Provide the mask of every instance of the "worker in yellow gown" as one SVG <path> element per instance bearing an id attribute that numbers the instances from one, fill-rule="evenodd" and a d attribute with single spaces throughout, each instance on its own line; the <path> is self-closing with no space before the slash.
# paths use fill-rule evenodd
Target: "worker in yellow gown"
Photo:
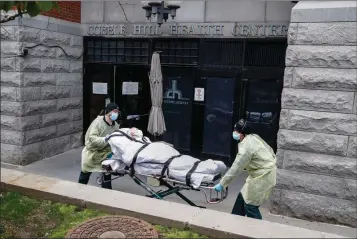
<path id="1" fill-rule="evenodd" d="M 109 153 L 111 153 L 111 148 L 108 142 L 109 135 L 119 129 L 119 124 L 115 121 L 118 119 L 120 111 L 118 106 L 114 103 L 109 103 L 106 107 L 103 113 L 102 113 L 92 122 L 87 131 L 85 137 L 85 145 L 82 151 L 81 167 L 81 171 L 79 177 L 78 182 L 82 184 L 87 184 L 90 178 L 92 172 L 102 172 L 101 162 L 106 159 Z M 105 174 L 104 179 L 102 185 L 103 188 L 112 189 L 111 180 L 111 174 Z"/>
<path id="2" fill-rule="evenodd" d="M 234 125 L 233 138 L 241 143 L 238 144 L 238 153 L 231 167 L 220 181 L 214 188 L 218 193 L 226 187 L 245 169 L 246 169 L 249 175 L 246 180 L 245 184 L 238 195 L 232 211 L 232 214 L 254 218 L 258 219 L 262 219 L 259 207 L 264 201 L 268 199 L 273 188 L 276 184 L 276 177 L 277 171 L 275 154 L 272 148 L 259 136 L 255 134 L 251 134 L 251 130 L 246 120 L 242 119 Z"/>

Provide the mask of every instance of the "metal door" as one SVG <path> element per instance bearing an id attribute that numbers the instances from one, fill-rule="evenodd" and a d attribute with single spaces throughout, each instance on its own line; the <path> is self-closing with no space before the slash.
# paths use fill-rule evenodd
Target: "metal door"
<path id="1" fill-rule="evenodd" d="M 259 135 L 276 151 L 276 142 L 279 125 L 279 119 L 281 107 L 281 96 L 282 86 L 283 70 L 278 69 L 274 70 L 266 70 L 266 74 L 246 71 L 245 75 L 246 75 L 243 88 L 244 92 L 243 107 L 242 107 L 245 111 L 245 116 L 248 120 L 253 130 L 253 132 Z"/>
<path id="2" fill-rule="evenodd" d="M 234 124 L 240 116 L 240 70 L 198 70 L 197 76 L 195 82 L 193 95 L 199 89 L 204 89 L 204 98 L 202 99 L 193 101 L 192 126 L 192 137 L 191 150 L 193 155 L 202 159 L 218 159 L 223 161 L 229 165 L 236 152 L 236 145 L 232 138 L 232 128 Z"/>
<path id="3" fill-rule="evenodd" d="M 232 128 L 233 121 L 234 101 L 235 78 L 221 77 L 206 77 L 206 95 L 204 119 L 203 142 L 202 152 L 206 154 L 212 154 L 226 157 L 230 156 Z"/>
<path id="4" fill-rule="evenodd" d="M 127 65 L 125 66 L 115 66 L 115 80 L 114 84 L 115 92 L 114 97 L 116 102 L 121 109 L 122 114 L 121 117 L 121 127 L 136 127 L 142 130 L 145 135 L 147 134 L 147 129 L 148 117 L 150 110 L 151 105 L 150 90 L 149 77 L 148 79 L 149 69 L 147 66 L 131 66 Z M 136 120 L 127 120 L 128 115 L 142 115 Z"/>

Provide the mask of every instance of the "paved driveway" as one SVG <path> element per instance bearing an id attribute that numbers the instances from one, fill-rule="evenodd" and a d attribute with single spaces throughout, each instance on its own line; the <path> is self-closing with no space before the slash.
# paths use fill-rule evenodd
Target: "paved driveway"
<path id="1" fill-rule="evenodd" d="M 66 153 L 50 158 L 42 160 L 26 166 L 18 167 L 5 164 L 1 164 L 2 167 L 9 168 L 15 168 L 20 171 L 66 180 L 70 181 L 77 182 L 80 170 L 80 161 L 81 149 L 76 149 Z M 296 219 L 273 215 L 269 213 L 267 202 L 266 204 L 261 206 L 261 211 L 264 220 L 287 224 L 310 229 L 332 233 L 355 238 L 357 237 L 356 229 L 352 228 L 343 227 L 327 224 L 312 222 Z M 244 171 L 229 187 L 229 193 L 228 198 L 219 204 L 204 204 L 205 200 L 202 192 L 192 191 L 183 191 L 184 195 L 197 204 L 201 205 L 214 210 L 230 213 L 238 193 L 242 187 L 247 176 Z M 114 181 L 113 182 L 113 189 L 125 192 L 144 196 L 148 193 L 133 181 L 129 176 L 125 176 Z M 169 196 L 165 198 L 170 201 L 181 203 L 186 203 L 176 196 Z M 96 184 L 97 173 L 93 173 L 91 177 L 89 184 L 100 186 Z"/>

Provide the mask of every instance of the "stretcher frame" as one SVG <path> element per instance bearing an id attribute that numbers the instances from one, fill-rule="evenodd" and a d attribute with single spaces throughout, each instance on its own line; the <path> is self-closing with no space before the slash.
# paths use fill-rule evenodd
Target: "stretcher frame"
<path id="1" fill-rule="evenodd" d="M 202 182 L 198 188 L 194 188 L 190 185 L 190 180 L 186 178 L 186 182 L 182 182 L 177 180 L 172 179 L 165 175 L 164 174 L 168 166 L 173 159 L 182 155 L 177 155 L 170 158 L 167 162 L 168 163 L 164 168 L 161 175 L 151 175 L 139 174 L 134 170 L 134 166 L 136 159 L 138 155 L 144 148 L 150 144 L 146 140 L 144 136 L 142 138 L 142 142 L 136 140 L 131 137 L 125 133 L 119 130 L 115 131 L 115 132 L 120 134 L 113 134 L 109 137 L 125 137 L 133 141 L 139 142 L 143 145 L 136 153 L 130 166 L 126 166 L 125 169 L 120 172 L 113 171 L 110 166 L 109 168 L 102 165 L 103 171 L 97 179 L 97 183 L 100 184 L 107 182 L 110 182 L 126 175 L 129 175 L 134 181 L 137 184 L 143 188 L 151 194 L 147 197 L 155 198 L 163 201 L 165 196 L 175 194 L 187 203 L 192 206 L 202 208 L 207 208 L 202 206 L 197 205 L 181 193 L 179 192 L 185 190 L 190 190 L 201 191 L 205 194 L 206 203 L 211 204 L 216 204 L 221 202 L 228 197 L 228 187 L 223 189 L 221 192 L 217 192 L 214 190 L 215 182 L 219 180 L 222 175 L 216 175 L 215 179 L 208 183 Z M 160 182 L 160 186 L 164 186 L 169 189 L 163 191 L 162 190 L 156 191 L 152 189 L 149 185 L 141 180 L 137 175 L 143 176 L 147 178 L 154 178 Z M 110 174 L 118 177 L 116 177 L 109 180 L 104 180 L 104 174 Z M 191 169 L 188 174 L 192 174 L 196 168 L 200 161 L 197 161 Z M 216 192 L 217 197 L 213 197 L 211 193 Z"/>
<path id="2" fill-rule="evenodd" d="M 205 197 L 206 203 L 211 204 L 217 204 L 221 202 L 228 197 L 228 187 L 224 189 L 220 192 L 216 192 L 214 189 L 214 183 L 202 183 L 196 190 L 192 186 L 188 186 L 183 182 L 179 181 L 165 177 L 151 175 L 132 173 L 129 169 L 125 169 L 122 173 L 109 171 L 104 168 L 102 169 L 106 170 L 100 174 L 97 178 L 97 184 L 101 185 L 104 182 L 110 182 L 122 177 L 128 175 L 132 178 L 134 182 L 146 190 L 146 191 L 151 194 L 146 196 L 157 199 L 162 200 L 167 196 L 174 194 L 178 196 L 184 201 L 191 206 L 202 208 L 206 208 L 207 207 L 197 205 L 181 193 L 179 192 L 185 190 L 189 190 L 202 191 Z M 137 175 L 143 176 L 149 178 L 153 178 L 159 181 L 161 186 L 164 186 L 168 189 L 163 191 L 162 190 L 156 191 L 150 187 L 147 183 L 143 182 Z M 104 174 L 110 174 L 116 176 L 110 180 L 104 180 Z M 212 194 L 215 192 L 217 197 L 213 197 Z"/>

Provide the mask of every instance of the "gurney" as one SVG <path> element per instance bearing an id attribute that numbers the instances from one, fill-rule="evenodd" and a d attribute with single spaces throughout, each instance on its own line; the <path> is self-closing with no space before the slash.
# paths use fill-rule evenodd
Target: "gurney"
<path id="1" fill-rule="evenodd" d="M 164 163 L 148 162 L 152 159 L 147 155 L 150 154 L 156 156 L 165 152 L 175 152 L 177 151 L 164 142 L 152 142 L 147 138 L 141 135 L 134 137 L 130 136 L 130 129 L 122 129 L 112 134 L 108 140 L 113 152 L 110 157 L 102 162 L 102 167 L 103 171 L 97 179 L 97 183 L 100 184 L 104 181 L 104 174 L 111 174 L 115 176 L 109 181 L 112 181 L 127 175 L 132 178 L 134 182 L 143 188 L 149 193 L 148 197 L 164 200 L 166 196 L 174 194 L 178 196 L 191 206 L 206 208 L 197 205 L 180 192 L 184 190 L 192 190 L 203 193 L 206 203 L 211 204 L 216 204 L 222 202 L 228 195 L 228 187 L 221 192 L 215 192 L 213 188 L 217 182 L 221 179 L 222 169 L 219 169 L 220 173 L 208 174 L 199 174 L 205 170 L 204 164 L 209 166 L 221 164 L 211 160 L 201 161 L 186 155 L 182 155 L 178 153 L 171 154 L 169 158 L 162 157 L 158 161 Z M 140 179 L 142 177 L 155 179 L 163 186 L 167 188 L 166 190 L 160 190 L 156 191 L 147 183 Z M 183 177 L 181 171 L 174 170 L 178 168 L 184 168 L 185 175 Z M 159 151 L 156 149 L 167 149 Z M 182 162 L 188 163 L 184 166 Z M 207 171 L 214 171 L 212 168 Z M 151 151 L 146 148 L 152 148 Z M 120 142 L 118 142 L 120 136 Z M 214 169 L 217 171 L 217 167 Z"/>

